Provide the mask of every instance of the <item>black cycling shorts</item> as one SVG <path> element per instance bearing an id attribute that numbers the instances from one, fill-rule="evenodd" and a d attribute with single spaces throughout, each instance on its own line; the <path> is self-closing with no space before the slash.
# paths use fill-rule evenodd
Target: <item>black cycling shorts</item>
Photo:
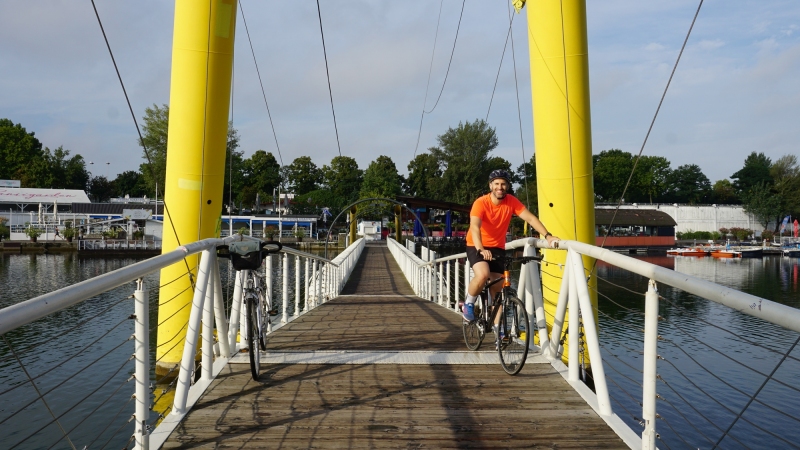
<path id="1" fill-rule="evenodd" d="M 504 264 L 499 258 L 505 255 L 505 250 L 500 248 L 485 248 L 491 252 L 494 260 L 488 261 L 489 266 L 490 273 L 497 273 L 502 274 L 504 271 Z M 473 246 L 466 246 L 466 253 L 471 267 L 477 263 L 485 260 L 482 254 Z"/>

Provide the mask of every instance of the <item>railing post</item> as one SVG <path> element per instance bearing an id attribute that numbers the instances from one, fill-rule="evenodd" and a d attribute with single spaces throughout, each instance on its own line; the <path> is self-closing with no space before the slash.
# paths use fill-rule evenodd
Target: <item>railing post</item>
<path id="1" fill-rule="evenodd" d="M 559 357 L 559 348 L 567 308 L 570 279 L 572 276 L 572 270 L 570 264 L 566 264 L 563 271 L 556 308 L 553 320 L 553 324 L 551 334 L 549 340 L 550 345 L 544 352 L 546 357 L 555 359 Z M 540 335 L 542 329 L 540 327 Z"/>
<path id="2" fill-rule="evenodd" d="M 293 316 L 298 316 L 300 307 L 300 279 L 301 269 L 300 256 L 295 254 L 295 304 Z"/>
<path id="3" fill-rule="evenodd" d="M 470 277 L 469 277 L 471 269 L 468 260 L 466 260 L 464 266 L 464 295 L 465 299 L 468 294 L 468 289 L 470 281 Z"/>
<path id="4" fill-rule="evenodd" d="M 313 280 L 309 278 L 310 270 L 310 258 L 306 257 L 304 267 L 305 271 L 304 272 L 305 276 L 304 277 L 305 297 L 304 306 L 304 312 L 309 311 L 310 291 L 311 284 Z"/>
<path id="5" fill-rule="evenodd" d="M 599 339 L 595 320 L 581 255 L 575 251 L 569 250 L 567 257 L 568 262 L 571 256 L 572 275 L 578 295 L 586 345 L 592 362 L 594 381 L 600 415 L 609 415 L 613 413 L 610 402 L 607 383 L 604 371 L 599 344 Z"/>
<path id="6" fill-rule="evenodd" d="M 282 316 L 281 323 L 288 323 L 288 276 L 289 268 L 288 253 L 284 253 L 282 260 Z"/>
<path id="7" fill-rule="evenodd" d="M 213 261 L 209 266 L 210 272 L 208 277 L 203 306 L 202 332 L 201 363 L 201 379 L 206 380 L 213 380 L 214 339 L 214 287 L 215 271 L 218 272 L 216 261 L 217 257 L 213 257 Z M 204 251 L 203 258 L 209 256 Z"/>
<path id="8" fill-rule="evenodd" d="M 220 353 L 220 357 L 231 358 L 231 347 L 229 346 L 228 333 L 228 320 L 225 309 L 222 292 L 220 272 L 218 261 L 215 260 L 214 269 L 213 290 L 215 322 L 216 326 Z"/>
<path id="9" fill-rule="evenodd" d="M 455 282 L 454 293 L 455 297 L 454 302 L 454 309 L 456 312 L 460 312 L 458 306 L 460 299 L 460 282 L 461 272 L 459 269 L 458 261 L 457 259 L 453 261 L 454 263 Z"/>
<path id="10" fill-rule="evenodd" d="M 656 426 L 655 421 L 656 417 L 657 375 L 657 352 L 659 301 L 656 281 L 651 279 L 648 286 L 648 290 L 645 296 L 645 320 L 644 343 L 643 372 L 643 416 L 645 427 L 642 436 L 642 450 L 656 450 Z"/>
<path id="11" fill-rule="evenodd" d="M 567 312 L 568 316 L 568 369 L 569 381 L 576 382 L 580 380 L 580 364 L 579 360 L 580 334 L 580 310 L 578 293 L 577 292 L 578 272 L 574 267 L 569 281 L 568 298 L 568 308 Z"/>
<path id="12" fill-rule="evenodd" d="M 185 341 L 176 388 L 173 406 L 171 414 L 180 415 L 185 414 L 189 388 L 191 384 L 200 325 L 209 276 L 212 265 L 212 253 L 208 250 L 204 250 L 200 261 L 195 289 L 192 302 Z"/>
<path id="13" fill-rule="evenodd" d="M 268 254 L 266 258 L 265 275 L 265 280 L 266 290 L 265 294 L 268 304 L 268 309 L 271 309 L 272 302 L 273 296 L 273 258 L 272 254 Z"/>
<path id="14" fill-rule="evenodd" d="M 234 285 L 233 296 L 231 308 L 231 321 L 229 325 L 228 336 L 230 348 L 233 354 L 238 351 L 236 343 L 240 328 L 240 324 L 244 323 L 243 317 L 244 315 L 244 308 L 241 307 L 242 305 L 243 292 L 241 280 L 241 273 L 237 271 L 233 273 L 235 278 Z"/>
<path id="15" fill-rule="evenodd" d="M 135 339 L 134 343 L 135 349 L 135 404 L 135 450 L 147 450 L 149 446 L 149 435 L 146 422 L 149 420 L 150 402 L 149 375 L 150 377 L 149 336 L 149 293 L 141 278 L 137 280 L 137 287 L 134 294 L 135 302 L 134 308 L 135 320 Z"/>
<path id="16" fill-rule="evenodd" d="M 452 299 L 451 294 L 451 266 L 452 260 L 447 262 L 446 281 L 446 307 L 449 307 L 450 303 Z"/>

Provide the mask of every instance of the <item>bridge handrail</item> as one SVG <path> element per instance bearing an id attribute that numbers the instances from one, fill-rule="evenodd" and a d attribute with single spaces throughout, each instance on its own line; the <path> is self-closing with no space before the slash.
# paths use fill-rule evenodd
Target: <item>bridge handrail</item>
<path id="1" fill-rule="evenodd" d="M 181 246 L 171 252 L 136 263 L 79 283 L 0 309 L 0 335 L 94 296 L 127 283 L 132 282 L 154 271 L 178 262 L 187 256 L 241 239 L 238 235 L 222 239 L 214 238 L 202 240 Z"/>
<path id="2" fill-rule="evenodd" d="M 800 332 L 800 310 L 766 299 L 729 288 L 689 275 L 684 274 L 596 246 L 576 241 L 559 241 L 559 248 L 570 249 L 582 254 L 608 263 L 645 277 L 680 289 L 726 306 L 738 311 L 767 321 L 793 331 Z"/>

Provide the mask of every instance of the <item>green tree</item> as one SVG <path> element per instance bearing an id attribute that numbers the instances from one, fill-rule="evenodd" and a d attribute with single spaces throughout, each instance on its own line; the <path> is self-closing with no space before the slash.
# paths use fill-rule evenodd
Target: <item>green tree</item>
<path id="1" fill-rule="evenodd" d="M 112 181 L 115 195 L 121 197 L 127 195 L 131 197 L 138 198 L 144 197 L 147 193 L 147 190 L 144 178 L 142 174 L 138 172 L 129 170 L 120 174 Z"/>
<path id="2" fill-rule="evenodd" d="M 444 198 L 438 198 L 461 204 L 471 204 L 475 198 L 482 194 L 488 185 L 487 181 L 488 175 L 495 167 L 489 166 L 489 153 L 499 145 L 495 130 L 483 120 L 477 118 L 474 122 L 460 123 L 457 128 L 450 128 L 437 138 L 438 146 L 429 149 L 430 153 L 438 160 L 444 169 L 439 190 Z"/>
<path id="3" fill-rule="evenodd" d="M 98 202 L 105 202 L 115 195 L 115 191 L 113 183 L 108 180 L 105 176 L 92 177 L 88 184 L 88 194 L 93 201 Z"/>
<path id="4" fill-rule="evenodd" d="M 727 179 L 726 179 L 716 181 L 712 188 L 711 201 L 716 204 L 740 204 L 741 200 L 736 194 L 732 183 Z"/>
<path id="5" fill-rule="evenodd" d="M 91 175 L 86 168 L 86 163 L 81 155 L 76 155 L 70 158 L 70 150 L 64 150 L 61 145 L 51 153 L 46 147 L 44 157 L 47 162 L 49 175 L 49 182 L 42 185 L 53 188 L 74 189 L 83 190 L 87 188 Z"/>
<path id="6" fill-rule="evenodd" d="M 520 186 L 515 195 L 525 204 L 527 208 L 536 214 L 538 211 L 538 188 L 536 172 L 536 155 L 534 153 L 528 162 L 521 164 L 516 170 L 516 174 Z"/>
<path id="7" fill-rule="evenodd" d="M 312 161 L 310 157 L 306 156 L 302 156 L 297 158 L 289 165 L 283 168 L 284 173 L 282 177 L 288 184 L 289 189 L 296 195 L 302 195 L 308 193 L 317 189 L 322 181 L 322 172 Z"/>
<path id="8" fill-rule="evenodd" d="M 789 154 L 782 157 L 775 161 L 769 170 L 774 182 L 773 189 L 776 195 L 781 199 L 784 209 L 781 214 L 790 214 L 795 217 L 800 216 L 800 168 L 798 164 L 797 156 Z M 779 228 L 778 224 L 775 228 Z M 782 220 L 782 217 L 777 218 Z"/>
<path id="9" fill-rule="evenodd" d="M 631 154 L 618 149 L 603 150 L 598 154 L 593 156 L 594 189 L 596 198 L 600 201 L 605 202 L 617 202 L 621 198 L 627 182 L 633 169 L 633 158 Z M 630 198 L 626 192 L 626 201 Z"/>
<path id="10" fill-rule="evenodd" d="M 680 166 L 670 174 L 667 181 L 669 186 L 667 197 L 671 202 L 695 204 L 707 202 L 710 196 L 711 190 L 710 180 L 703 173 L 699 166 L 692 164 Z"/>
<path id="11" fill-rule="evenodd" d="M 363 183 L 363 171 L 359 168 L 355 159 L 347 156 L 337 156 L 331 159 L 330 165 L 324 165 L 321 170 L 323 178 L 323 183 L 326 189 L 333 194 L 333 199 L 329 199 L 325 206 L 338 210 L 357 199 Z"/>
<path id="12" fill-rule="evenodd" d="M 387 156 L 381 155 L 369 165 L 364 174 L 364 180 L 361 189 L 361 198 L 377 197 L 386 198 L 393 198 L 401 193 L 402 189 L 402 178 L 399 174 L 395 164 L 391 158 Z"/>
<path id="13" fill-rule="evenodd" d="M 0 179 L 16 179 L 22 181 L 25 177 L 25 173 L 32 162 L 43 157 L 43 147 L 33 132 L 28 133 L 26 129 L 20 124 L 14 124 L 11 120 L 4 118 L 0 120 Z M 21 187 L 39 187 L 26 184 L 23 182 Z"/>
<path id="14" fill-rule="evenodd" d="M 754 186 L 765 183 L 770 187 L 773 183 L 773 179 L 770 173 L 771 163 L 771 159 L 766 157 L 764 153 L 760 153 L 752 152 L 745 160 L 743 168 L 738 171 L 731 176 L 736 193 L 743 198 L 745 194 Z"/>
<path id="15" fill-rule="evenodd" d="M 157 187 L 161 192 L 159 196 L 163 197 L 165 183 L 168 128 L 169 107 L 166 103 L 160 107 L 154 103 L 152 107 L 145 108 L 145 113 L 143 118 L 142 135 L 139 144 L 143 149 L 143 158 L 145 162 L 140 165 L 140 171 L 143 175 L 148 192 L 155 195 Z"/>
<path id="16" fill-rule="evenodd" d="M 244 171 L 244 184 L 251 187 L 265 199 L 273 195 L 273 190 L 281 184 L 280 165 L 275 157 L 271 152 L 267 152 L 263 150 L 257 150 L 251 157 L 243 161 Z"/>
<path id="17" fill-rule="evenodd" d="M 650 203 L 663 199 L 668 189 L 668 180 L 671 173 L 670 163 L 666 158 L 658 156 L 642 156 L 637 164 L 632 182 L 635 183 L 635 191 L 636 197 L 631 197 L 631 201 L 646 201 Z"/>
<path id="18" fill-rule="evenodd" d="M 785 211 L 780 198 L 773 193 L 770 183 L 762 182 L 750 188 L 743 196 L 743 207 L 744 211 L 754 215 L 756 219 L 763 225 L 763 229 L 767 229 L 768 223 L 776 218 L 781 218 L 783 212 Z"/>
<path id="19" fill-rule="evenodd" d="M 425 152 L 417 155 L 407 166 L 408 172 L 408 177 L 405 181 L 405 190 L 407 194 L 420 198 L 431 199 L 436 199 L 440 188 L 439 184 L 441 180 L 442 174 L 439 161 L 433 154 Z"/>

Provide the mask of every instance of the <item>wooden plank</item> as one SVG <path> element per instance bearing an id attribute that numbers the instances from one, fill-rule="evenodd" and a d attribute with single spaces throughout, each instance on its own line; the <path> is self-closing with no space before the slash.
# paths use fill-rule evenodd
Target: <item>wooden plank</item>
<path id="1" fill-rule="evenodd" d="M 627 448 L 624 444 L 549 365 L 534 365 L 515 377 L 507 376 L 496 366 L 396 366 L 278 365 L 269 367 L 261 382 L 252 382 L 247 364 L 229 365 L 163 448 L 224 448 L 235 447 L 326 448 L 483 448 L 487 447 L 528 448 L 542 446 L 564 448 Z"/>

